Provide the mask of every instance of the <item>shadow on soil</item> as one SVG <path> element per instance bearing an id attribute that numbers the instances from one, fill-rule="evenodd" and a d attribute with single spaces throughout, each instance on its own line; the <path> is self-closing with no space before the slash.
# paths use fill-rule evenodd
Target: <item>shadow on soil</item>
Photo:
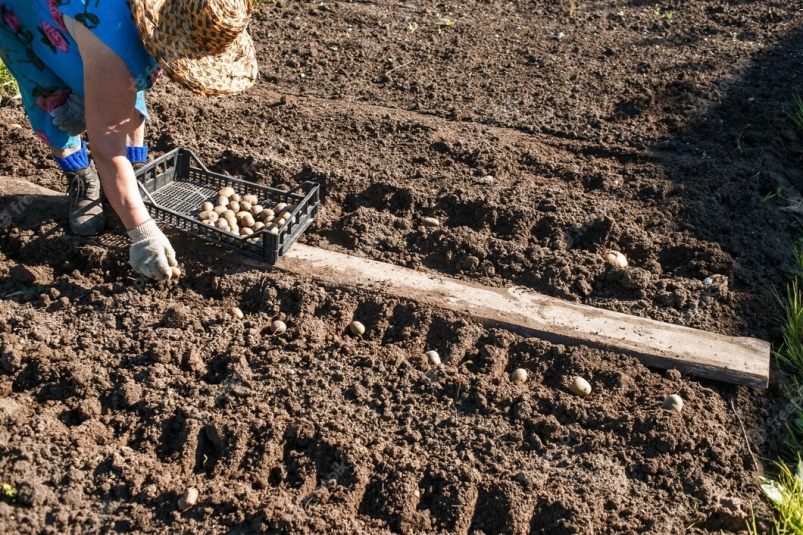
<path id="1" fill-rule="evenodd" d="M 795 229 L 797 218 L 791 208 L 803 184 L 800 155 L 803 148 L 790 115 L 794 108 L 794 96 L 801 91 L 800 51 L 803 46 L 803 29 L 786 38 L 783 45 L 758 54 L 751 63 L 735 67 L 731 77 L 708 84 L 690 80 L 685 84 L 673 84 L 655 98 L 652 108 L 693 110 L 694 119 L 679 127 L 673 138 L 660 143 L 651 150 L 672 185 L 661 191 L 641 191 L 641 197 L 659 204 L 670 196 L 679 194 L 683 199 L 677 226 L 699 241 L 718 243 L 732 260 L 720 264 L 735 287 L 771 290 L 769 285 L 785 283 L 784 274 L 792 269 L 792 245 L 799 232 Z M 696 247 L 685 248 L 681 246 L 665 252 L 660 262 L 669 271 L 687 270 L 697 262 L 691 257 Z M 753 280 L 757 273 L 773 270 L 776 276 L 769 280 Z"/>

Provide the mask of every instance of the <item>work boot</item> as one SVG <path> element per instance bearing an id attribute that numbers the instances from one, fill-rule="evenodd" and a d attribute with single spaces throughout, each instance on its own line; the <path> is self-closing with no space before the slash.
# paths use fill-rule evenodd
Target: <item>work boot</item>
<path id="1" fill-rule="evenodd" d="M 70 227 L 73 233 L 77 235 L 86 236 L 99 234 L 105 228 L 105 217 L 102 204 L 102 193 L 100 179 L 95 168 L 94 163 L 90 162 L 89 166 L 72 172 L 65 172 L 68 182 L 68 194 L 70 201 Z"/>

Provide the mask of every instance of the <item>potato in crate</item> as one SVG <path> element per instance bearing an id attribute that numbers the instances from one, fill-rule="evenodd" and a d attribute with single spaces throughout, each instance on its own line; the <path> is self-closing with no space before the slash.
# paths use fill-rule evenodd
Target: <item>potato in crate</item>
<path id="1" fill-rule="evenodd" d="M 288 191 L 263 186 L 209 171 L 189 149 L 177 148 L 138 170 L 136 174 L 147 208 L 154 219 L 170 226 L 275 265 L 309 226 L 319 211 L 319 184 L 307 181 Z"/>

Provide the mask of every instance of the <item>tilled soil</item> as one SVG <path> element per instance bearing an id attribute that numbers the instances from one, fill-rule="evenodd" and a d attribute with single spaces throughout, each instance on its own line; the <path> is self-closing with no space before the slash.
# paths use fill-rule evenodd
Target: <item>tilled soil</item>
<path id="1" fill-rule="evenodd" d="M 0 500 L 0 532 L 23 533 L 169 532 L 174 533 L 701 533 L 744 530 L 751 506 L 762 524 L 770 514 L 756 486 L 764 461 L 778 456 L 783 438 L 782 385 L 775 377 L 767 390 L 753 390 L 646 368 L 632 357 L 581 345 L 558 345 L 484 327 L 472 318 L 364 289 L 334 287 L 245 263 L 235 254 L 171 233 L 185 276 L 164 285 L 137 279 L 127 265 L 127 244 L 117 229 L 91 240 L 68 234 L 65 207 L 34 195 L 0 197 L 0 344 L 0 482 L 17 488 L 17 497 Z M 179 146 L 191 148 L 211 169 L 284 189 L 310 179 L 323 186 L 322 214 L 301 240 L 309 244 L 493 286 L 519 285 L 551 296 L 714 332 L 779 341 L 776 297 L 795 265 L 791 248 L 798 233 L 801 140 L 790 117 L 801 81 L 803 5 L 796 2 L 509 2 L 472 0 L 453 4 L 429 2 L 263 2 L 250 25 L 259 51 L 261 78 L 256 87 L 236 97 L 200 99 L 163 79 L 150 98 L 152 117 L 147 137 L 154 157 Z M 0 107 L 0 172 L 63 191 L 58 171 L 27 126 L 20 107 Z M 566 390 L 574 374 L 588 378 L 595 391 L 583 400 Z M 626 270 L 605 264 L 600 252 L 618 249 L 630 260 Z M 679 393 L 687 402 L 680 415 L 660 409 L 669 393 Z M 199 491 L 198 503 L 179 510 L 180 497 L 191 486 Z M 368 326 L 364 337 L 349 336 L 346 325 L 356 317 Z M 285 336 L 270 336 L 268 325 L 279 317 L 290 326 Z M 519 366 L 530 372 L 528 383 L 516 386 L 507 377 Z M 430 348 L 441 352 L 443 366 L 432 366 L 422 354 Z M 227 312 L 235 305 L 247 315 L 239 321 Z M 421 217 L 437 218 L 439 227 L 422 224 Z"/>

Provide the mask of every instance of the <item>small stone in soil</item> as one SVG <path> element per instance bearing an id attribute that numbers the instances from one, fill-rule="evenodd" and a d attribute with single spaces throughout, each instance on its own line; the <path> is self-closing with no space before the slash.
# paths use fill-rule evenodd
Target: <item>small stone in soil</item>
<path id="1" fill-rule="evenodd" d="M 191 487 L 187 488 L 178 501 L 178 508 L 183 511 L 188 509 L 194 506 L 197 502 L 199 495 L 199 491 L 195 488 Z"/>

